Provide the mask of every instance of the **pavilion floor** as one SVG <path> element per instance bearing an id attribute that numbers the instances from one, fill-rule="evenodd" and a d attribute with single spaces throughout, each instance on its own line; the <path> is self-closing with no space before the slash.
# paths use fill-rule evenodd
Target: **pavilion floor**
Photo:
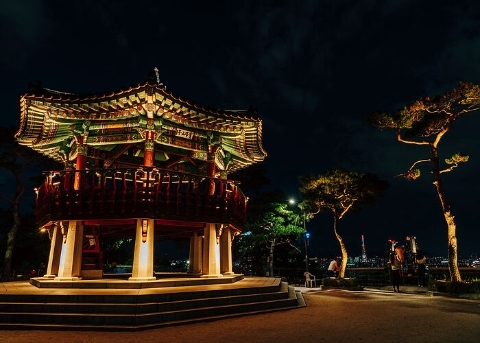
<path id="1" fill-rule="evenodd" d="M 157 288 L 164 288 L 192 286 L 219 285 L 220 284 L 231 284 L 244 279 L 243 274 L 238 274 L 220 277 L 206 277 L 190 276 L 186 273 L 155 273 L 156 280 L 148 281 L 129 281 L 130 273 L 123 274 L 107 274 L 101 279 L 81 279 L 69 281 L 61 281 L 49 278 L 38 277 L 30 279 L 30 284 L 39 288 L 58 288 L 81 289 L 134 289 Z"/>

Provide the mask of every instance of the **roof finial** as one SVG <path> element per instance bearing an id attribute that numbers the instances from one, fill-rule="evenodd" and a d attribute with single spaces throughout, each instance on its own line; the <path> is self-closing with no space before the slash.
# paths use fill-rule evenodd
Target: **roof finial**
<path id="1" fill-rule="evenodd" d="M 166 86 L 162 83 L 161 84 L 159 73 L 159 71 L 157 67 L 154 67 L 154 71 L 156 79 L 156 83 L 160 86 L 163 86 L 166 90 Z M 155 76 L 151 75 L 150 79 L 153 79 L 154 77 Z"/>
<path id="2" fill-rule="evenodd" d="M 160 82 L 159 71 L 157 67 L 155 67 L 154 70 L 156 75 L 156 79 L 158 84 L 162 84 Z"/>

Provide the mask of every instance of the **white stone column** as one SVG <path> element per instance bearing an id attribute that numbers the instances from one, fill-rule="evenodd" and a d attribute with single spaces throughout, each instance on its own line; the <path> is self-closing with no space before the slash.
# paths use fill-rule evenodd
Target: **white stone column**
<path id="1" fill-rule="evenodd" d="M 198 232 L 193 232 L 190 242 L 190 252 L 189 261 L 190 261 L 188 274 L 191 274 L 195 276 L 198 276 L 202 274 L 202 270 L 203 256 L 202 252 L 203 248 L 203 243 L 202 236 L 199 235 Z"/>
<path id="2" fill-rule="evenodd" d="M 81 273 L 82 264 L 83 250 L 84 226 L 84 225 L 83 221 L 77 221 L 76 226 L 75 245 L 73 258 L 72 265 L 72 276 L 79 277 L 80 277 Z"/>
<path id="3" fill-rule="evenodd" d="M 72 280 L 77 280 L 79 275 L 79 270 L 78 263 L 81 263 L 81 254 L 82 256 L 81 246 L 83 238 L 83 225 L 77 221 L 73 220 L 68 222 L 61 222 L 59 226 L 63 226 L 64 231 L 67 223 L 68 223 L 68 231 L 66 234 L 66 242 L 63 242 L 59 266 L 58 275 L 55 280 L 65 281 Z M 80 251 L 78 251 L 79 244 L 80 246 Z M 77 225 L 78 222 L 81 225 Z M 77 241 L 80 240 L 80 244 Z"/>
<path id="4" fill-rule="evenodd" d="M 190 236 L 189 251 L 189 262 L 187 274 L 191 274 L 193 272 L 194 256 L 194 239 L 196 234 L 197 233 L 193 232 L 191 238 Z"/>
<path id="5" fill-rule="evenodd" d="M 231 247 L 232 243 L 231 236 L 231 230 L 229 226 L 225 226 L 222 231 L 220 238 L 220 272 L 224 275 L 233 275 L 232 264 L 232 252 Z"/>
<path id="6" fill-rule="evenodd" d="M 154 219 L 137 219 L 136 235 L 135 240 L 132 274 L 128 281 L 149 281 L 156 280 L 153 268 L 154 244 Z"/>
<path id="7" fill-rule="evenodd" d="M 204 230 L 203 253 L 203 264 L 202 277 L 222 277 L 222 274 L 220 272 L 220 268 L 219 247 L 217 243 L 216 230 L 216 224 L 212 223 L 206 223 Z"/>
<path id="8" fill-rule="evenodd" d="M 47 278 L 55 278 L 57 275 L 59 270 L 59 266 L 62 248 L 63 241 L 63 237 L 58 223 L 53 226 L 51 237 L 51 244 L 48 263 L 45 275 L 42 277 Z"/>

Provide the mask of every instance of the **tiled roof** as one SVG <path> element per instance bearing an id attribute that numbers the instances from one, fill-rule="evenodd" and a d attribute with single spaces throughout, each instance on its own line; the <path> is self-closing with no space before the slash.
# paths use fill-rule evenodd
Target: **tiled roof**
<path id="1" fill-rule="evenodd" d="M 114 92 L 82 95 L 56 91 L 38 86 L 31 85 L 28 91 L 20 99 L 21 111 L 20 126 L 16 136 L 18 142 L 50 156 L 59 161 L 63 159 L 67 145 L 71 144 L 74 135 L 83 134 L 88 135 L 87 145 L 109 151 L 113 149 L 112 145 L 143 142 L 142 133 L 147 124 L 154 125 L 154 129 L 158 134 L 155 140 L 158 144 L 176 146 L 193 151 L 204 151 L 206 139 L 207 132 L 213 132 L 220 141 L 221 148 L 232 155 L 234 164 L 232 171 L 262 160 L 267 156 L 262 146 L 262 123 L 255 108 L 244 110 L 223 110 L 210 108 L 179 96 L 167 90 L 164 85 L 151 78 L 144 83 Z"/>

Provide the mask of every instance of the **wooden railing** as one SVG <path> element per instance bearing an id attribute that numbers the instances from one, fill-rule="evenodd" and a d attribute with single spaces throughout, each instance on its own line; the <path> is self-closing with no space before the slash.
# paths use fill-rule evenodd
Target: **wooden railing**
<path id="1" fill-rule="evenodd" d="M 45 181 L 37 190 L 37 203 L 35 213 L 38 225 L 43 226 L 52 221 L 70 220 L 145 218 L 232 224 L 240 227 L 245 223 L 246 205 L 246 198 L 237 185 L 230 181 L 190 174 L 144 167 L 136 169 L 89 170 L 71 171 L 52 171 L 47 173 Z"/>

